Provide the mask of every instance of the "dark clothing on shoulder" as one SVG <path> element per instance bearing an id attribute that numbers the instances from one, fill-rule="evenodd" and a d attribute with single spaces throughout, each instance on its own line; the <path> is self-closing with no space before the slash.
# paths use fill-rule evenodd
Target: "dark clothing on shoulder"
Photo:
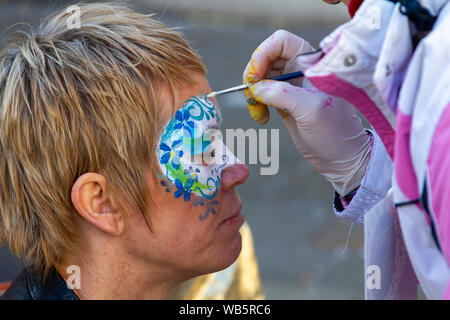
<path id="1" fill-rule="evenodd" d="M 51 270 L 44 283 L 42 275 L 37 274 L 26 268 L 21 271 L 21 272 L 13 281 L 7 291 L 1 296 L 0 300 L 79 300 L 74 291 L 68 287 L 65 281 L 57 271 L 53 267 Z"/>

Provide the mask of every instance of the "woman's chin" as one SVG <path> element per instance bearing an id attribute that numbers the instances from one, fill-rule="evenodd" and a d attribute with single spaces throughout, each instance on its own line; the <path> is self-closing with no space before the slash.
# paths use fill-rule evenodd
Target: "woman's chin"
<path id="1" fill-rule="evenodd" d="M 238 258 L 240 254 L 242 247 L 242 238 L 240 233 L 233 238 L 232 243 L 228 242 L 224 248 L 224 246 L 214 249 L 213 255 L 209 255 L 208 258 L 202 259 L 202 262 L 198 261 L 195 265 L 190 267 L 190 278 L 221 271 L 231 266 Z"/>
<path id="2" fill-rule="evenodd" d="M 227 268 L 233 264 L 238 258 L 240 254 L 242 247 L 242 238 L 240 234 L 240 232 L 227 247 L 223 251 L 219 252 L 219 256 L 217 261 L 219 262 L 219 263 L 216 268 L 218 270 L 212 271 L 215 272 L 220 271 Z"/>

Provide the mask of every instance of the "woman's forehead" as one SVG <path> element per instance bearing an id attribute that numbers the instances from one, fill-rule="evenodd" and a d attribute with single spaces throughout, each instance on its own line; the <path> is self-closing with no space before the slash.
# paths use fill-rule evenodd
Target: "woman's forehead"
<path id="1" fill-rule="evenodd" d="M 186 82 L 181 85 L 178 89 L 178 101 L 181 102 L 187 101 L 191 96 L 195 96 L 206 95 L 212 91 L 209 83 L 205 75 L 198 73 L 194 73 L 192 77 L 192 83 L 188 83 Z M 183 103 L 176 108 L 178 109 L 183 107 Z"/>
<path id="2" fill-rule="evenodd" d="M 204 129 L 214 128 L 218 128 L 221 122 L 221 116 L 219 106 L 216 98 L 206 98 L 206 95 L 212 91 L 209 83 L 205 75 L 197 73 L 193 76 L 194 83 L 189 84 L 185 84 L 179 88 L 178 99 L 179 105 L 175 107 L 174 117 L 177 112 L 183 114 L 187 112 L 195 115 L 200 109 L 204 109 L 206 111 L 213 112 L 216 116 L 209 117 L 206 113 L 203 117 L 191 117 L 191 121 L 201 122 Z"/>
<path id="3" fill-rule="evenodd" d="M 175 115 L 176 111 L 183 109 L 192 97 L 197 97 L 202 98 L 212 91 L 211 87 L 205 75 L 195 72 L 192 76 L 192 83 L 185 82 L 178 86 L 176 93 L 171 91 L 168 85 L 165 85 L 159 92 L 162 111 L 162 121 L 167 122 Z M 219 106 L 216 98 L 208 98 L 208 102 L 213 104 L 218 113 L 220 113 Z M 174 99 L 174 94 L 176 94 L 176 99 Z"/>

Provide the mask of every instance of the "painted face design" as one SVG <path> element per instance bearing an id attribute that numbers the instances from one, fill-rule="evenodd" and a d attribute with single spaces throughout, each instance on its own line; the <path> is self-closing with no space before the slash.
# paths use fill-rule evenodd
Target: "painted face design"
<path id="1" fill-rule="evenodd" d="M 183 197 L 185 201 L 191 201 L 191 194 L 197 195 L 199 199 L 194 199 L 194 203 L 203 204 L 205 199 L 211 200 L 216 196 L 219 190 L 221 173 L 229 166 L 239 162 L 233 153 L 224 145 L 219 127 L 221 120 L 221 114 L 212 101 L 208 100 L 205 96 L 193 97 L 184 102 L 183 108 L 176 111 L 174 118 L 170 119 L 160 139 L 157 154 L 160 168 L 168 180 L 175 186 L 174 193 L 175 198 Z M 173 189 L 171 185 L 168 189 Z"/>

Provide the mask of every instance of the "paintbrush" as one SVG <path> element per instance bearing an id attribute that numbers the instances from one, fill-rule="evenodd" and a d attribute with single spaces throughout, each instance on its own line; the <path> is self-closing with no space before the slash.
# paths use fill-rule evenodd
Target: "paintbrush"
<path id="1" fill-rule="evenodd" d="M 205 96 L 208 98 L 211 98 L 216 96 L 233 92 L 241 91 L 249 88 L 253 83 L 247 83 L 245 84 L 226 89 L 220 91 L 216 91 L 212 92 Z M 287 74 L 282 75 L 268 79 L 261 79 L 264 80 L 271 80 L 282 81 L 286 81 L 304 76 L 304 73 L 301 71 L 297 71 L 299 72 L 295 72 Z"/>

